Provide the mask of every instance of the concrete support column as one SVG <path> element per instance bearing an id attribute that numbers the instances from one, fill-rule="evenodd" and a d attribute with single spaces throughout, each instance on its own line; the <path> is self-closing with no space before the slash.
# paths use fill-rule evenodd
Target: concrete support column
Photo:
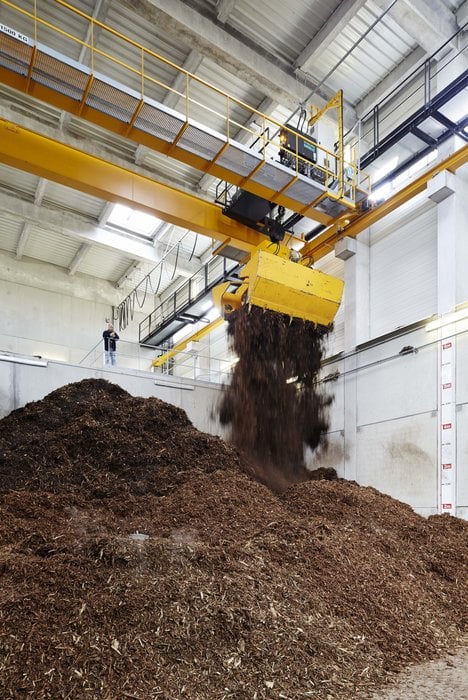
<path id="1" fill-rule="evenodd" d="M 193 344 L 197 352 L 197 363 L 195 369 L 195 378 L 204 381 L 210 381 L 211 369 L 212 371 L 211 362 L 211 340 L 209 335 L 206 343 L 199 342 Z"/>
<path id="2" fill-rule="evenodd" d="M 455 188 L 456 176 L 451 173 L 444 171 L 434 177 L 428 186 L 428 197 L 437 202 L 437 229 L 438 233 L 437 244 L 437 263 L 438 271 L 437 310 L 438 314 L 445 314 L 453 311 L 457 301 L 457 250 L 458 228 L 457 222 L 458 210 L 455 194 Z"/>
<path id="3" fill-rule="evenodd" d="M 466 270 L 460 267 L 460 258 L 464 259 L 466 268 L 466 246 L 463 240 L 464 236 L 463 222 L 464 214 L 458 184 L 457 175 L 444 171 L 435 176 L 428 184 L 428 197 L 437 203 L 437 224 L 438 228 L 437 253 L 438 257 L 437 298 L 437 311 L 443 323 L 456 308 L 457 304 L 465 300 L 460 298 L 465 284 Z M 456 395 L 457 327 L 456 323 L 444 324 L 436 331 L 438 340 L 438 512 L 455 515 L 457 511 L 457 400 Z"/>
<path id="4" fill-rule="evenodd" d="M 368 339 L 369 329 L 369 262 L 370 258 L 369 239 L 369 232 L 363 232 L 358 239 L 344 239 L 338 243 L 335 249 L 335 255 L 345 260 L 344 278 L 345 282 L 344 311 L 344 348 L 346 356 L 344 362 L 344 477 L 350 480 L 356 480 L 358 471 L 357 458 L 357 437 L 358 423 L 357 384 L 358 378 L 356 370 L 358 363 L 358 357 L 355 353 L 356 345 Z"/>

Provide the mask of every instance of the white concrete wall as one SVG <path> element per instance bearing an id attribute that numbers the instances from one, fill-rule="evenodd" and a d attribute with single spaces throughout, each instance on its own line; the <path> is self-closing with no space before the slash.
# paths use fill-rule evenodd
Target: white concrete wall
<path id="1" fill-rule="evenodd" d="M 428 189 L 425 200 L 421 194 L 411 209 L 406 206 L 359 236 L 356 255 L 345 261 L 344 272 L 346 291 L 343 302 L 345 328 L 343 352 L 322 370 L 324 376 L 337 370 L 341 373 L 337 381 L 324 384 L 325 389 L 333 391 L 328 452 L 313 457 L 310 462 L 316 466 L 333 466 L 341 476 L 376 488 L 408 503 L 424 515 L 439 512 L 444 502 L 441 485 L 449 472 L 443 472 L 446 419 L 451 425 L 451 513 L 468 518 L 468 324 L 468 320 L 459 322 L 448 330 L 426 332 L 425 321 L 438 314 L 445 315 L 468 303 L 466 230 L 468 223 L 468 183 L 463 170 L 439 178 Z M 447 338 L 453 345 L 449 399 L 442 397 L 441 347 Z M 453 192 L 437 202 L 426 200 L 448 182 Z M 399 355 L 404 346 L 413 347 L 417 352 Z M 387 248 L 387 255 L 375 255 L 376 251 Z M 386 333 L 379 342 L 378 333 Z M 443 420 L 443 413 L 451 417 Z"/>
<path id="2" fill-rule="evenodd" d="M 330 411 L 329 448 L 323 453 L 309 456 L 310 468 L 333 467 L 340 476 L 377 489 L 409 504 L 422 515 L 438 513 L 439 487 L 439 470 L 438 463 L 440 432 L 438 401 L 438 340 L 423 327 L 354 354 L 354 369 L 345 358 L 326 365 L 323 370 L 324 377 L 337 370 L 341 373 L 337 380 L 324 383 L 322 388 L 334 397 Z M 455 417 L 456 429 L 456 513 L 458 517 L 468 518 L 468 327 L 460 325 L 456 341 Z M 399 350 L 408 345 L 413 346 L 418 352 L 400 355 Z"/>
<path id="3" fill-rule="evenodd" d="M 117 306 L 125 293 L 104 281 L 78 274 L 71 276 L 62 269 L 55 266 L 26 259 L 18 261 L 10 255 L 0 252 L 0 307 L 2 311 L 2 323 L 0 329 L 0 350 L 27 355 L 39 355 L 51 359 L 78 364 L 92 348 L 102 341 L 102 332 L 107 328 L 106 319 L 112 316 L 112 306 Z M 125 343 L 138 343 L 138 322 L 146 315 L 136 311 L 133 322 L 119 334 L 122 341 L 121 352 L 127 355 Z M 100 349 L 94 358 L 101 364 Z M 126 365 L 135 366 L 127 361 Z"/>

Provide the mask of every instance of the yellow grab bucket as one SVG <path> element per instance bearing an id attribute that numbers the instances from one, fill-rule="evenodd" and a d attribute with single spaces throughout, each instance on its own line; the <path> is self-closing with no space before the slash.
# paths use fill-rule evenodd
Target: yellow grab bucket
<path id="1" fill-rule="evenodd" d="M 242 284 L 236 289 L 229 292 L 229 283 L 221 285 L 214 292 L 215 302 L 223 314 L 227 314 L 242 303 L 246 303 L 285 314 L 291 317 L 303 319 L 319 325 L 328 326 L 334 319 L 341 302 L 344 284 L 342 280 L 291 261 L 283 256 L 278 255 L 259 249 L 252 256 L 241 272 Z"/>
<path id="2" fill-rule="evenodd" d="M 245 267 L 246 283 L 248 280 L 247 303 L 326 326 L 332 322 L 341 303 L 344 282 L 339 279 L 263 250 L 258 250 Z"/>

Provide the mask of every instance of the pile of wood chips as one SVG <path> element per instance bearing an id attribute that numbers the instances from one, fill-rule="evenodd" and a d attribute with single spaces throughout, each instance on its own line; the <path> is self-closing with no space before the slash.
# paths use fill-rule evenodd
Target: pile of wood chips
<path id="1" fill-rule="evenodd" d="M 180 409 L 153 398 L 135 398 L 107 381 L 90 379 L 63 387 L 43 399 L 16 411 L 0 421 L 0 543 L 0 698 L 95 700 L 230 700 L 352 700 L 372 691 L 408 663 L 436 657 L 456 645 L 466 631 L 468 604 L 468 522 L 447 516 L 419 517 L 407 506 L 370 488 L 341 480 L 308 480 L 277 494 L 252 478 L 238 453 L 221 439 L 198 432 Z"/>

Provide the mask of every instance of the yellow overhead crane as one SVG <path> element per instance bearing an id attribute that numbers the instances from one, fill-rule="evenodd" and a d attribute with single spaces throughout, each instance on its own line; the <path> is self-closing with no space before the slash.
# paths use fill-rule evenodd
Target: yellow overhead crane
<path id="1" fill-rule="evenodd" d="M 309 124 L 313 124 L 329 109 L 338 109 L 338 149 L 333 153 L 290 125 L 282 125 L 208 84 L 74 8 L 63 0 L 54 0 L 55 4 L 89 22 L 90 38 L 84 42 L 38 17 L 36 2 L 33 13 L 27 12 L 8 0 L 0 0 L 3 5 L 29 23 L 31 36 L 0 23 L 0 47 L 4 58 L 0 64 L 0 81 L 37 98 L 229 182 L 264 199 L 326 224 L 327 228 L 309 243 L 294 238 L 294 251 L 280 243 L 267 242 L 263 234 L 223 215 L 219 207 L 4 120 L 0 120 L 0 161 L 102 198 L 151 211 L 161 219 L 220 240 L 220 249 L 231 244 L 251 255 L 235 283 L 226 283 L 215 290 L 215 300 L 223 315 L 245 302 L 324 325 L 331 323 L 340 304 L 343 286 L 341 281 L 312 269 L 310 265 L 331 250 L 339 237 L 356 235 L 366 227 L 422 190 L 432 175 L 443 169 L 455 169 L 467 160 L 467 147 L 437 166 L 376 209 L 360 214 L 357 204 L 371 192 L 368 179 L 353 162 L 346 162 L 343 149 L 342 96 L 339 92 L 325 108 L 310 115 Z M 176 94 L 185 102 L 185 114 L 180 114 L 145 96 L 156 87 L 172 90 L 147 73 L 146 65 L 156 60 L 185 75 L 185 91 Z M 196 89 L 201 87 L 213 91 L 225 104 L 225 134 L 204 127 L 192 118 L 191 109 L 197 104 Z M 38 36 L 44 27 L 90 51 L 91 68 L 75 62 L 39 43 Z M 93 35 L 96 28 L 110 33 L 136 50 L 141 59 L 138 67 L 130 66 L 98 49 L 94 44 Z M 260 120 L 262 149 L 256 154 L 231 138 L 232 130 L 250 131 L 232 114 L 236 111 Z M 97 62 L 124 69 L 139 83 L 139 90 L 127 88 L 95 70 Z M 217 320 L 183 342 L 183 346 L 220 324 Z M 271 146 L 279 148 L 280 162 L 266 155 Z M 277 141 L 266 135 L 271 126 L 280 134 Z M 168 357 L 164 355 L 153 363 L 160 366 Z M 171 357 L 183 347 L 177 346 L 170 351 Z"/>
<path id="2" fill-rule="evenodd" d="M 342 106 L 341 92 L 321 111 L 310 116 L 309 124 L 315 122 L 328 110 L 336 108 L 339 126 L 338 149 L 326 146 L 289 124 L 284 125 L 198 77 L 62 0 L 55 0 L 51 3 L 33 3 L 30 12 L 10 0 L 0 0 L 4 24 L 0 22 L 0 82 L 40 100 L 216 177 L 268 201 L 327 225 L 341 212 L 354 211 L 358 202 L 369 195 L 370 181 L 366 174 L 360 171 L 355 153 L 346 161 L 343 147 Z M 88 29 L 85 41 L 49 21 L 51 5 L 63 27 L 73 27 L 77 20 Z M 161 101 L 166 93 L 176 98 L 180 112 L 168 107 Z M 107 45 L 118 46 L 125 60 L 100 48 Z M 183 78 L 183 88 L 176 90 L 171 85 L 174 75 Z M 87 64 L 69 58 L 78 54 L 89 56 Z M 55 47 L 62 47 L 66 55 L 41 42 L 45 39 Z M 260 126 L 260 136 L 251 126 L 253 120 Z M 259 141 L 254 149 L 244 144 Z"/>
<path id="3" fill-rule="evenodd" d="M 273 244 L 264 241 L 255 250 L 240 274 L 240 284 L 234 286 L 229 282 L 218 285 L 213 292 L 215 304 L 222 315 L 202 329 L 203 337 L 198 331 L 152 362 L 154 367 L 163 366 L 168 360 L 184 350 L 190 342 L 196 342 L 219 326 L 225 316 L 245 302 L 314 321 L 326 325 L 332 321 L 340 303 L 343 286 L 342 280 L 326 275 L 320 280 L 322 273 L 308 269 L 304 272 L 310 277 L 302 278 L 300 266 L 288 260 L 291 251 L 283 246 L 276 257 L 271 255 L 262 264 L 262 254 Z M 468 144 L 439 162 L 387 200 L 374 208 L 336 222 L 299 249 L 300 262 L 316 261 L 333 251 L 336 242 L 345 236 L 353 238 L 370 226 L 424 190 L 431 179 L 445 170 L 454 172 L 468 162 Z M 310 294 L 315 282 L 318 295 Z M 325 307 L 325 315 L 319 316 Z M 288 264 L 287 271 L 281 266 Z"/>
<path id="4" fill-rule="evenodd" d="M 343 281 L 312 268 L 307 264 L 309 260 L 296 251 L 284 245 L 272 243 L 266 240 L 253 251 L 249 260 L 240 271 L 238 280 L 222 283 L 213 289 L 214 303 L 224 317 L 245 303 L 312 322 L 319 325 L 328 326 L 333 320 L 340 305 L 343 289 Z"/>
<path id="5" fill-rule="evenodd" d="M 246 290 L 249 303 L 279 311 L 327 326 L 333 319 L 341 301 L 342 282 L 321 272 L 297 265 L 289 259 L 291 252 L 287 246 L 271 243 L 261 234 L 223 215 L 218 206 L 148 178 L 15 124 L 0 119 L 0 161 L 11 166 L 108 200 L 147 210 L 164 220 L 219 240 L 224 244 L 233 241 L 237 247 L 251 254 L 251 259 L 241 274 L 243 279 L 249 279 L 247 286 L 239 285 L 236 292 L 238 305 Z M 219 302 L 226 312 L 228 304 L 223 305 L 222 296 L 218 295 Z M 231 294 L 230 306 L 235 295 Z"/>

